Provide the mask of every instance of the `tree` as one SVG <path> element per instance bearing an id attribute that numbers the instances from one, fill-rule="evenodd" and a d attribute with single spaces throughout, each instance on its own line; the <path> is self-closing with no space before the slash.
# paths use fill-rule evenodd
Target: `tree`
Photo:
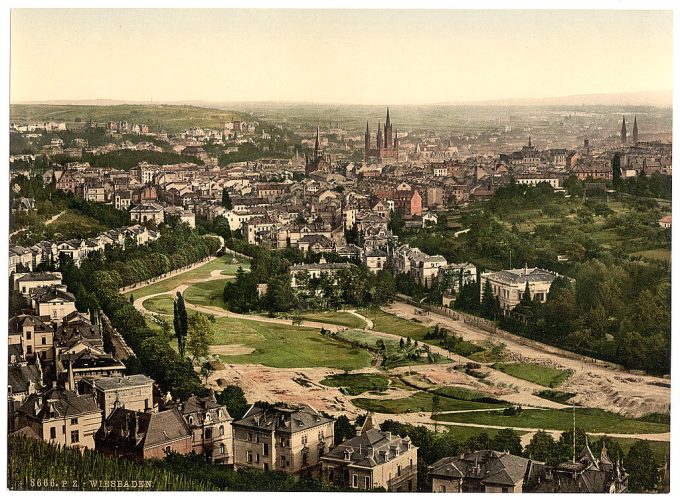
<path id="1" fill-rule="evenodd" d="M 522 454 L 521 437 L 511 429 L 507 428 L 500 431 L 490 440 L 490 448 L 497 451 L 504 452 L 519 456 Z"/>
<path id="2" fill-rule="evenodd" d="M 494 319 L 497 313 L 497 300 L 495 296 L 491 285 L 489 279 L 485 280 L 482 296 L 481 307 L 481 314 L 485 317 L 489 319 Z"/>
<path id="3" fill-rule="evenodd" d="M 179 353 L 182 359 L 185 357 L 185 349 L 188 330 L 188 320 L 186 308 L 183 296 L 180 292 L 177 292 L 174 302 L 174 316 L 173 318 L 175 335 L 177 340 Z"/>
<path id="4" fill-rule="evenodd" d="M 556 443 L 552 435 L 544 431 L 536 432 L 527 446 L 525 452 L 531 459 L 540 461 L 550 463 L 554 456 Z"/>
<path id="5" fill-rule="evenodd" d="M 334 440 L 335 444 L 340 444 L 346 439 L 356 436 L 356 429 L 351 423 L 349 419 L 346 415 L 342 415 L 337 417 L 334 425 Z"/>
<path id="6" fill-rule="evenodd" d="M 129 298 L 129 302 L 132 304 L 134 304 L 134 296 L 132 293 Z"/>
<path id="7" fill-rule="evenodd" d="M 227 188 L 223 188 L 222 193 L 222 198 L 221 205 L 226 209 L 231 210 L 233 207 Z"/>
<path id="8" fill-rule="evenodd" d="M 186 347 L 192 355 L 194 361 L 202 358 L 206 358 L 209 354 L 209 347 L 213 342 L 214 334 L 213 325 L 206 316 L 200 313 L 196 313 L 189 318 L 188 329 L 188 334 Z"/>
<path id="9" fill-rule="evenodd" d="M 248 404 L 243 391 L 241 388 L 235 385 L 228 385 L 222 392 L 217 395 L 217 400 L 218 404 L 226 406 L 229 415 L 236 420 L 240 419 L 248 409 Z"/>
<path id="10" fill-rule="evenodd" d="M 652 491 L 656 489 L 661 480 L 659 466 L 652 452 L 648 441 L 643 440 L 639 440 L 632 445 L 624 461 L 624 465 L 630 475 L 629 488 L 630 492 L 639 492 Z"/>

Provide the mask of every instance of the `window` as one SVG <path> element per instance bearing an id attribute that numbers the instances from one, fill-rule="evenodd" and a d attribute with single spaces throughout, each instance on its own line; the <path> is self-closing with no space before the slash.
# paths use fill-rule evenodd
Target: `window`
<path id="1" fill-rule="evenodd" d="M 263 446 L 263 454 L 264 456 L 268 456 L 269 454 L 269 445 L 266 443 L 264 443 Z"/>
<path id="2" fill-rule="evenodd" d="M 329 482 L 332 482 L 334 478 L 334 470 L 333 468 L 329 468 L 328 473 L 328 478 Z"/>
<path id="3" fill-rule="evenodd" d="M 78 424 L 78 418 L 72 418 L 71 420 L 71 424 L 74 425 Z"/>
<path id="4" fill-rule="evenodd" d="M 212 435 L 212 431 L 211 428 L 206 428 L 204 432 L 204 438 L 207 439 L 211 439 Z"/>
<path id="5" fill-rule="evenodd" d="M 306 466 L 308 463 L 308 455 L 305 451 L 302 455 L 302 465 Z"/>
<path id="6" fill-rule="evenodd" d="M 260 461 L 260 455 L 258 452 L 256 455 L 255 461 L 258 465 Z"/>
<path id="7" fill-rule="evenodd" d="M 358 477 L 356 474 L 352 476 L 352 486 L 353 488 L 357 488 L 358 486 Z"/>
<path id="8" fill-rule="evenodd" d="M 502 487 L 502 493 L 509 493 L 509 491 L 508 487 Z"/>
<path id="9" fill-rule="evenodd" d="M 397 476 L 401 476 L 401 466 L 397 466 Z"/>
<path id="10" fill-rule="evenodd" d="M 220 455 L 224 455 L 225 451 L 225 445 L 220 443 L 219 450 Z"/>
<path id="11" fill-rule="evenodd" d="M 248 432 L 247 435 L 247 440 L 252 442 L 253 438 L 253 437 L 252 433 Z"/>
<path id="12" fill-rule="evenodd" d="M 50 430 L 50 439 L 56 439 L 56 427 L 51 427 Z"/>
<path id="13" fill-rule="evenodd" d="M 46 345 L 47 343 L 47 339 L 44 335 L 41 339 L 41 343 L 42 345 Z"/>
<path id="14" fill-rule="evenodd" d="M 32 338 L 32 333 L 31 331 L 27 331 L 26 335 L 26 339 L 29 340 L 33 339 Z"/>
<path id="15" fill-rule="evenodd" d="M 27 353 L 30 354 L 32 353 L 32 346 L 28 345 L 26 348 Z"/>
<path id="16" fill-rule="evenodd" d="M 301 441 L 302 444 L 305 445 L 307 444 L 307 436 L 305 435 L 306 436 L 302 436 Z"/>
<path id="17" fill-rule="evenodd" d="M 248 463 L 252 463 L 253 462 L 253 458 L 252 451 L 248 450 L 247 453 L 247 461 Z"/>
<path id="18" fill-rule="evenodd" d="M 286 457 L 285 455 L 281 455 L 281 465 L 284 466 L 286 465 Z"/>
<path id="19" fill-rule="evenodd" d="M 365 476 L 364 483 L 364 489 L 366 489 L 366 490 L 370 488 L 370 478 L 369 476 Z"/>
<path id="20" fill-rule="evenodd" d="M 440 493 L 446 493 L 446 487 L 443 483 L 440 487 Z"/>
<path id="21" fill-rule="evenodd" d="M 225 430 L 223 425 L 222 424 L 219 428 L 219 436 L 224 435 L 224 432 Z"/>
<path id="22" fill-rule="evenodd" d="M 75 430 L 76 431 L 71 431 L 71 443 L 78 443 L 79 441 L 79 431 Z"/>

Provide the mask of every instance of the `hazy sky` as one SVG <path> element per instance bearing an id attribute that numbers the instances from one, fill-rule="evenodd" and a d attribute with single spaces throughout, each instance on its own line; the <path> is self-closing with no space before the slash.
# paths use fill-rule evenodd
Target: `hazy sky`
<path id="1" fill-rule="evenodd" d="M 247 100 L 280 100 L 380 104 L 398 104 L 562 96 L 573 94 L 672 90 L 672 12 L 655 11 L 538 11 L 228 10 L 41 10 L 13 10 L 11 16 L 11 102 L 60 99 L 183 100 L 234 101 Z"/>

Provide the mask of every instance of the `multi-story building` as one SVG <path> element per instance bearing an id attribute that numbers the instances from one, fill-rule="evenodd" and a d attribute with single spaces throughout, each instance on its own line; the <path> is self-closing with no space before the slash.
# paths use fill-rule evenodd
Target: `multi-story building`
<path id="1" fill-rule="evenodd" d="M 499 300 L 501 308 L 506 311 L 511 310 L 520 303 L 528 285 L 532 300 L 542 303 L 546 302 L 550 287 L 552 283 L 559 275 L 553 272 L 537 268 L 530 268 L 526 267 L 519 269 L 504 270 L 497 272 L 490 272 L 481 274 L 480 300 L 482 299 L 486 281 L 490 283 L 493 293 Z"/>
<path id="2" fill-rule="evenodd" d="M 273 470 L 296 474 L 315 471 L 322 456 L 326 454 L 333 445 L 334 433 L 334 420 L 323 416 L 307 404 L 296 407 L 281 407 L 261 408 L 253 405 L 241 419 L 233 422 L 234 452 L 234 468 L 252 468 L 266 471 Z"/>
<path id="3" fill-rule="evenodd" d="M 345 489 L 371 490 L 380 488 L 394 492 L 415 492 L 417 488 L 417 449 L 408 436 L 403 438 L 381 430 L 373 424 L 372 418 L 369 414 L 358 435 L 343 442 L 322 457 L 322 477 L 325 481 Z"/>
<path id="4" fill-rule="evenodd" d="M 458 457 L 448 457 L 440 460 L 428 468 L 432 483 L 432 491 L 436 493 L 523 493 L 529 477 L 532 464 L 531 460 L 506 453 L 502 453 L 491 450 L 482 450 Z"/>
<path id="5" fill-rule="evenodd" d="M 153 379 L 141 374 L 127 376 L 95 378 L 91 377 L 82 378 L 78 386 L 82 394 L 89 394 L 93 396 L 97 404 L 102 409 L 105 420 L 117 407 L 122 407 L 128 410 L 143 412 L 154 410 L 153 393 Z"/>
<path id="6" fill-rule="evenodd" d="M 213 397 L 200 398 L 192 395 L 185 402 L 181 403 L 179 410 L 190 428 L 192 435 L 192 446 L 193 452 L 204 457 L 209 463 L 233 464 L 234 460 L 233 448 L 232 419 L 225 406 L 219 405 Z"/>
<path id="7" fill-rule="evenodd" d="M 133 411 L 122 408 L 116 408 L 106 419 L 101 427 L 95 434 L 95 442 L 97 451 L 117 457 L 138 460 L 153 458 L 164 458 L 167 453 L 174 452 L 181 454 L 188 454 L 192 452 L 191 431 L 184 419 L 176 408 L 154 413 Z"/>
<path id="8" fill-rule="evenodd" d="M 154 203 L 146 203 L 133 207 L 130 212 L 131 221 L 136 221 L 143 224 L 144 223 L 152 221 L 158 225 L 164 222 L 164 210 L 162 206 Z"/>
<path id="9" fill-rule="evenodd" d="M 9 345 L 18 347 L 17 352 L 21 353 L 25 358 L 37 354 L 42 361 L 48 361 L 53 359 L 53 327 L 36 315 L 23 315 L 12 317 L 9 321 L 8 333 L 9 337 Z"/>
<path id="10" fill-rule="evenodd" d="M 66 446 L 95 449 L 94 434 L 100 427 L 102 418 L 102 412 L 95 402 L 93 396 L 79 396 L 74 392 L 55 386 L 40 394 L 30 395 L 25 402 L 17 411 L 19 428 L 28 427 L 39 437 L 43 440 Z"/>

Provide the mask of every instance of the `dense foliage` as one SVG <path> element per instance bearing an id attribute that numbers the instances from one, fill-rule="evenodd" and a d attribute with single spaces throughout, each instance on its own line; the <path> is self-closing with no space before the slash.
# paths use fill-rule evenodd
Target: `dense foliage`
<path id="1" fill-rule="evenodd" d="M 219 242 L 215 237 L 201 236 L 181 224 L 171 229 L 164 229 L 160 239 L 144 247 L 131 246 L 124 250 L 118 247 L 110 247 L 103 253 L 91 253 L 81 264 L 80 269 L 69 262 L 60 263 L 65 283 L 85 307 L 94 310 L 100 307 L 136 354 L 136 360 L 127 360 L 126 365 L 130 373 L 144 373 L 153 378 L 163 390 L 172 392 L 173 396 L 183 399 L 192 394 L 205 395 L 207 391 L 202 385 L 189 360 L 180 356 L 170 345 L 171 340 L 160 335 L 148 327 L 143 315 L 117 290 L 121 287 L 158 276 L 175 269 L 187 266 L 215 253 L 219 247 Z"/>

